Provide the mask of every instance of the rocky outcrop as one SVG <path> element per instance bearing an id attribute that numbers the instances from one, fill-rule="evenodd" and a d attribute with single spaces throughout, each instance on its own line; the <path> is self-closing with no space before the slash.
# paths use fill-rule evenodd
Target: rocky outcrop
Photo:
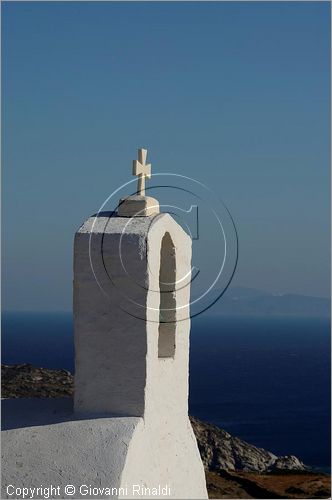
<path id="1" fill-rule="evenodd" d="M 288 455 L 283 457 L 278 457 L 273 464 L 272 463 L 268 471 L 282 471 L 286 470 L 299 471 L 307 470 L 308 468 L 304 466 L 304 465 L 296 456 L 292 455 Z"/>
<path id="2" fill-rule="evenodd" d="M 2 398 L 49 398 L 71 396 L 73 392 L 73 376 L 69 371 L 63 370 L 54 370 L 35 367 L 29 364 L 19 364 L 15 365 L 1 365 L 1 388 Z"/>
<path id="3" fill-rule="evenodd" d="M 230 471 L 265 472 L 280 470 L 289 470 L 304 471 L 309 469 L 296 457 L 292 456 L 278 457 L 272 453 L 262 448 L 259 448 L 231 435 L 219 427 L 200 421 L 195 418 L 191 417 L 192 424 L 197 440 L 201 456 L 206 470 L 211 472 Z"/>

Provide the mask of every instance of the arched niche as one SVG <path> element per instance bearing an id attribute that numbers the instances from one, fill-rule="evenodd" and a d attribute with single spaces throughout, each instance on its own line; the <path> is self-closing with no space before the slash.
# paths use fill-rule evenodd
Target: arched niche
<path id="1" fill-rule="evenodd" d="M 159 287 L 160 293 L 159 320 L 158 349 L 158 358 L 173 358 L 175 354 L 176 342 L 176 294 L 175 290 L 176 276 L 176 267 L 175 248 L 170 235 L 167 231 L 162 239 L 160 255 Z"/>

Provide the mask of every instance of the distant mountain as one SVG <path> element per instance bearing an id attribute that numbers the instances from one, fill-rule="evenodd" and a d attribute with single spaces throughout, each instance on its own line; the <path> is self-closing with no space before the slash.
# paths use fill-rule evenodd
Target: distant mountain
<path id="1" fill-rule="evenodd" d="M 274 294 L 259 290 L 242 287 L 234 287 L 227 290 L 220 301 L 219 306 L 219 310 L 221 314 L 244 315 L 277 315 L 302 316 L 329 317 L 330 313 L 330 300 L 327 298 L 313 297 L 294 294 Z"/>

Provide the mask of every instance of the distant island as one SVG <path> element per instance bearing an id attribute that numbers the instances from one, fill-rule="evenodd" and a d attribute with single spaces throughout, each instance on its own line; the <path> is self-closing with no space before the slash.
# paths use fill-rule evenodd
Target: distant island
<path id="1" fill-rule="evenodd" d="M 295 456 L 278 457 L 265 449 L 259 448 L 231 435 L 226 431 L 215 426 L 190 417 L 205 469 L 209 498 L 330 498 L 330 476 L 312 471 Z M 2 365 L 2 398 L 20 398 L 71 397 L 73 393 L 73 376 L 68 370 L 54 370 L 35 367 L 29 364 Z"/>
<path id="2" fill-rule="evenodd" d="M 296 294 L 274 294 L 267 292 L 250 288 L 242 287 L 231 287 L 227 289 L 220 302 L 219 310 L 220 314 L 237 315 L 260 315 L 301 316 L 324 317 L 328 318 L 330 315 L 330 299 L 322 297 L 315 297 Z"/>

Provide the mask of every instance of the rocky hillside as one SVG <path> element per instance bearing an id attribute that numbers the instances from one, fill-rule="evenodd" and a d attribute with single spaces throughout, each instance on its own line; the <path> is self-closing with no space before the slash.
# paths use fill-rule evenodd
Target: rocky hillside
<path id="1" fill-rule="evenodd" d="M 17 365 L 1 365 L 1 382 L 2 398 L 49 398 L 71 396 L 73 393 L 73 376 L 69 371 L 63 370 L 54 370 L 34 367 L 29 364 L 21 364 Z"/>
<path id="2" fill-rule="evenodd" d="M 195 418 L 191 417 L 192 424 L 198 443 L 202 459 L 206 470 L 213 472 L 228 471 L 269 472 L 280 470 L 304 471 L 309 469 L 296 457 L 291 455 L 283 457 L 278 457 L 269 451 L 250 444 L 236 437 L 231 436 L 228 432 L 213 425 L 200 421 Z"/>
<path id="3" fill-rule="evenodd" d="M 312 473 L 296 456 L 278 457 L 269 451 L 259 448 L 231 435 L 226 431 L 215 426 L 190 417 L 206 472 L 208 489 L 210 498 L 328 498 L 330 494 L 330 479 L 328 475 Z M 65 370 L 53 370 L 34 367 L 28 364 L 19 365 L 2 365 L 2 398 L 36 397 L 71 397 L 73 393 L 73 377 L 71 373 Z"/>

